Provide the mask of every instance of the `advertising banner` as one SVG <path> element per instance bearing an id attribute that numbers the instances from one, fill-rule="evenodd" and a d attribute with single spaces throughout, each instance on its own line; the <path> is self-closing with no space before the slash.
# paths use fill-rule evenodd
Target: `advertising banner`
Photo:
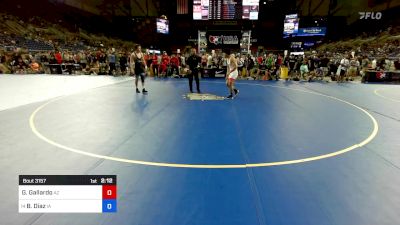
<path id="1" fill-rule="evenodd" d="M 310 27 L 306 28 L 299 28 L 297 36 L 325 36 L 326 34 L 326 27 Z"/>
<path id="2" fill-rule="evenodd" d="M 210 49 L 224 49 L 228 48 L 235 49 L 239 49 L 240 45 L 241 35 L 241 31 L 208 31 L 207 34 L 207 47 Z"/>

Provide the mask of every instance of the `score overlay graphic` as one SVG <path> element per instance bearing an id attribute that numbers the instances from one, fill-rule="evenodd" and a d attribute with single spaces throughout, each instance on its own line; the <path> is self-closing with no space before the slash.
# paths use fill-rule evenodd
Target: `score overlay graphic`
<path id="1" fill-rule="evenodd" d="M 113 213 L 117 212 L 117 179 L 116 175 L 19 175 L 19 213 Z"/>

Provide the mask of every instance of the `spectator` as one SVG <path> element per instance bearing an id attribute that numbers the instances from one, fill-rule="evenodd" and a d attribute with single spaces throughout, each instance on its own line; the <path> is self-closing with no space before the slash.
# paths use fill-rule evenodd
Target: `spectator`
<path id="1" fill-rule="evenodd" d="M 288 61 L 287 60 L 287 64 L 289 71 L 290 75 L 291 74 L 296 72 L 297 65 L 295 64 L 297 64 L 297 60 L 295 56 L 294 55 L 290 55 Z"/>
<path id="2" fill-rule="evenodd" d="M 398 57 L 396 61 L 394 63 L 395 70 L 400 70 L 400 57 Z"/>
<path id="3" fill-rule="evenodd" d="M 32 61 L 30 65 L 30 72 L 34 73 L 32 74 L 37 74 L 41 72 L 41 68 L 38 62 L 37 63 L 35 59 L 32 59 Z"/>
<path id="4" fill-rule="evenodd" d="M 348 75 L 350 80 L 353 80 L 356 75 L 357 77 L 358 73 L 358 72 L 360 65 L 359 61 L 354 57 L 352 58 L 351 59 L 349 65 L 350 65 Z"/>
<path id="5" fill-rule="evenodd" d="M 11 72 L 9 68 L 5 65 L 7 65 L 7 58 L 6 56 L 2 54 L 0 58 L 0 74 L 7 74 Z"/>
<path id="6" fill-rule="evenodd" d="M 308 67 L 308 63 L 306 59 L 304 59 L 302 65 L 300 67 L 300 74 L 301 78 L 305 80 L 306 78 L 306 77 L 310 71 Z"/>
<path id="7" fill-rule="evenodd" d="M 239 77 L 242 77 L 243 67 L 244 69 L 244 59 L 242 55 L 241 54 L 237 54 L 235 58 L 236 60 L 238 69 Z"/>
<path id="8" fill-rule="evenodd" d="M 166 51 L 164 51 L 162 56 L 161 58 L 160 71 L 159 71 L 164 77 L 167 76 L 167 72 L 170 61 L 170 57 L 168 55 Z"/>
<path id="9" fill-rule="evenodd" d="M 101 50 L 100 52 L 99 50 L 98 57 L 97 56 L 98 60 L 99 69 L 97 74 L 100 75 L 106 75 L 107 73 L 107 55 Z"/>
<path id="10" fill-rule="evenodd" d="M 340 64 L 339 69 L 337 75 L 338 75 L 337 80 L 339 82 L 343 82 L 345 78 L 348 79 L 347 76 L 348 71 L 350 64 L 349 57 L 346 53 L 344 57 L 340 62 Z"/>
<path id="11" fill-rule="evenodd" d="M 146 49 L 144 56 L 144 58 L 147 68 L 148 71 L 145 72 L 147 73 L 151 72 L 148 70 L 151 70 L 152 58 L 152 54 L 150 54 L 150 50 L 148 49 Z"/>
<path id="12" fill-rule="evenodd" d="M 327 75 L 328 71 L 329 58 L 328 58 L 326 54 L 321 57 L 319 66 L 322 71 L 323 74 L 322 75 L 323 77 Z"/>
<path id="13" fill-rule="evenodd" d="M 114 75 L 116 72 L 116 56 L 114 50 L 111 50 L 108 56 L 109 68 L 109 75 Z"/>
<path id="14" fill-rule="evenodd" d="M 251 70 L 252 70 L 254 66 L 254 62 L 250 54 L 248 54 L 244 62 L 244 65 L 246 69 L 246 77 L 250 77 L 251 75 Z"/>
<path id="15" fill-rule="evenodd" d="M 62 64 L 63 62 L 63 60 L 62 55 L 60 51 L 56 51 L 56 54 L 55 52 L 54 57 L 56 61 L 58 64 Z"/>
<path id="16" fill-rule="evenodd" d="M 14 71 L 18 74 L 25 74 L 27 67 L 27 65 L 23 59 L 21 55 L 20 55 L 18 56 L 17 57 L 15 62 L 14 60 L 14 69 L 15 67 Z"/>
<path id="17" fill-rule="evenodd" d="M 171 74 L 173 74 L 176 70 L 176 75 L 180 76 L 179 75 L 179 68 L 180 66 L 179 57 L 173 54 L 171 57 L 170 61 L 171 67 Z"/>
<path id="18" fill-rule="evenodd" d="M 126 74 L 127 68 L 127 61 L 128 63 L 127 57 L 127 53 L 120 53 L 119 59 L 120 69 L 121 73 L 124 75 Z"/>
<path id="19" fill-rule="evenodd" d="M 152 67 L 154 76 L 157 77 L 159 76 L 159 68 L 158 57 L 155 53 L 152 57 L 152 65 L 151 65 Z"/>
<path id="20" fill-rule="evenodd" d="M 79 59 L 80 59 L 79 63 L 82 69 L 85 68 L 86 68 L 87 62 L 87 58 L 86 54 L 82 51 L 78 53 L 79 55 Z"/>

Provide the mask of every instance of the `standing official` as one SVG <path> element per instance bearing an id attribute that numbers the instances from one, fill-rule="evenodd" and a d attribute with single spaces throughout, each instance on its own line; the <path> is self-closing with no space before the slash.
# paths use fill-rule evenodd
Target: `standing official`
<path id="1" fill-rule="evenodd" d="M 200 88 L 200 83 L 198 74 L 199 70 L 199 64 L 201 61 L 201 57 L 199 57 L 196 53 L 196 49 L 194 48 L 192 48 L 191 53 L 186 62 L 190 70 L 188 76 L 189 80 L 189 84 L 190 92 L 193 93 L 193 84 L 192 86 L 193 81 L 193 77 L 195 78 L 197 90 L 198 93 L 201 93 Z"/>

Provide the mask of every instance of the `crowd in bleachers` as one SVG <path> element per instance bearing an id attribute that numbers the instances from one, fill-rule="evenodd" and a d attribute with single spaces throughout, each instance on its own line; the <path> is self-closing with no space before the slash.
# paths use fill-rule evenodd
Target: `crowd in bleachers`
<path id="1" fill-rule="evenodd" d="M 103 48 L 99 49 L 91 49 L 75 51 L 69 50 L 35 51 L 33 52 L 21 49 L 16 49 L 13 51 L 0 51 L 0 72 L 5 73 L 30 74 L 44 73 L 49 74 L 83 74 L 87 75 L 91 74 L 96 75 L 108 75 L 125 74 L 130 53 L 127 51 L 121 50 Z M 116 68 L 115 64 L 118 64 L 118 68 Z"/>
<path id="2" fill-rule="evenodd" d="M 0 26 L 2 33 L 0 33 L 0 73 L 33 74 L 43 73 L 101 75 L 129 75 L 129 58 L 133 48 L 125 42 L 119 40 L 92 38 L 93 36 L 69 33 L 58 25 L 49 24 L 39 18 L 33 18 L 29 21 L 25 22 L 9 15 L 0 14 Z M 397 27 L 385 30 L 373 37 L 356 38 L 344 41 L 324 44 L 317 49 L 308 51 L 303 55 L 293 55 L 289 52 L 260 52 L 252 54 L 244 54 L 236 53 L 239 66 L 241 79 L 257 79 L 264 80 L 281 78 L 298 80 L 302 79 L 310 81 L 314 79 L 327 77 L 339 81 L 351 80 L 364 75 L 366 71 L 399 71 L 400 49 L 400 32 L 396 31 Z M 150 74 L 154 76 L 177 76 L 181 77 L 185 75 L 185 62 L 190 51 L 168 55 L 166 51 L 161 54 L 155 54 L 147 51 L 145 55 Z M 201 53 L 199 67 L 202 74 L 224 70 L 226 68 L 228 54 L 213 51 L 209 53 Z M 288 75 L 282 74 L 287 72 L 281 68 L 288 68 Z M 51 31 L 51 26 L 59 32 Z M 172 48 L 167 50 L 172 53 Z M 62 39 L 58 35 L 64 35 Z M 82 36 L 88 36 L 85 40 Z"/>
<path id="3" fill-rule="evenodd" d="M 361 75 L 363 78 L 367 72 L 373 72 L 385 74 L 386 73 L 399 73 L 400 69 L 400 30 L 398 26 L 390 26 L 388 29 L 379 31 L 369 36 L 365 33 L 351 39 L 323 44 L 317 49 L 318 52 L 323 52 L 325 56 L 329 58 L 329 68 L 333 74 L 335 69 L 337 74 L 343 73 L 347 76 Z"/>
<path id="4" fill-rule="evenodd" d="M 350 80 L 363 75 L 366 70 L 385 71 L 400 71 L 400 50 L 398 45 L 385 43 L 381 48 L 377 48 L 375 52 L 358 48 L 353 50 L 341 52 L 309 51 L 302 55 L 291 55 L 290 51 L 286 56 L 284 52 L 274 53 L 261 53 L 257 55 L 236 54 L 242 79 L 256 79 L 263 80 L 276 79 L 281 76 L 281 67 L 285 66 L 289 69 L 287 79 L 298 79 L 311 80 L 328 76 L 334 80 L 343 81 L 343 79 Z M 35 51 L 19 48 L 0 50 L 0 73 L 33 74 L 43 73 L 99 75 L 127 75 L 129 71 L 129 58 L 131 53 L 131 49 L 99 48 L 91 48 L 84 50 L 63 50 Z M 185 61 L 188 55 L 173 54 L 169 56 L 166 52 L 161 55 L 147 53 L 145 55 L 150 74 L 154 76 L 160 76 L 185 75 Z M 212 69 L 219 70 L 226 68 L 227 62 L 227 54 L 212 53 L 200 55 L 202 59 L 199 65 L 201 74 L 208 72 Z"/>
<path id="5" fill-rule="evenodd" d="M 34 17 L 26 21 L 21 20 L 15 16 L 7 14 L 0 14 L 0 73 L 34 74 L 39 73 L 66 73 L 71 74 L 78 71 L 82 74 L 109 74 L 108 63 L 108 57 L 118 57 L 118 64 L 122 64 L 121 71 L 126 71 L 124 66 L 127 62 L 128 52 L 134 44 L 120 40 L 107 38 L 102 36 L 80 32 L 76 33 L 68 31 L 59 24 L 55 23 L 50 23 L 38 17 Z M 110 71 L 115 74 L 116 71 Z"/>

